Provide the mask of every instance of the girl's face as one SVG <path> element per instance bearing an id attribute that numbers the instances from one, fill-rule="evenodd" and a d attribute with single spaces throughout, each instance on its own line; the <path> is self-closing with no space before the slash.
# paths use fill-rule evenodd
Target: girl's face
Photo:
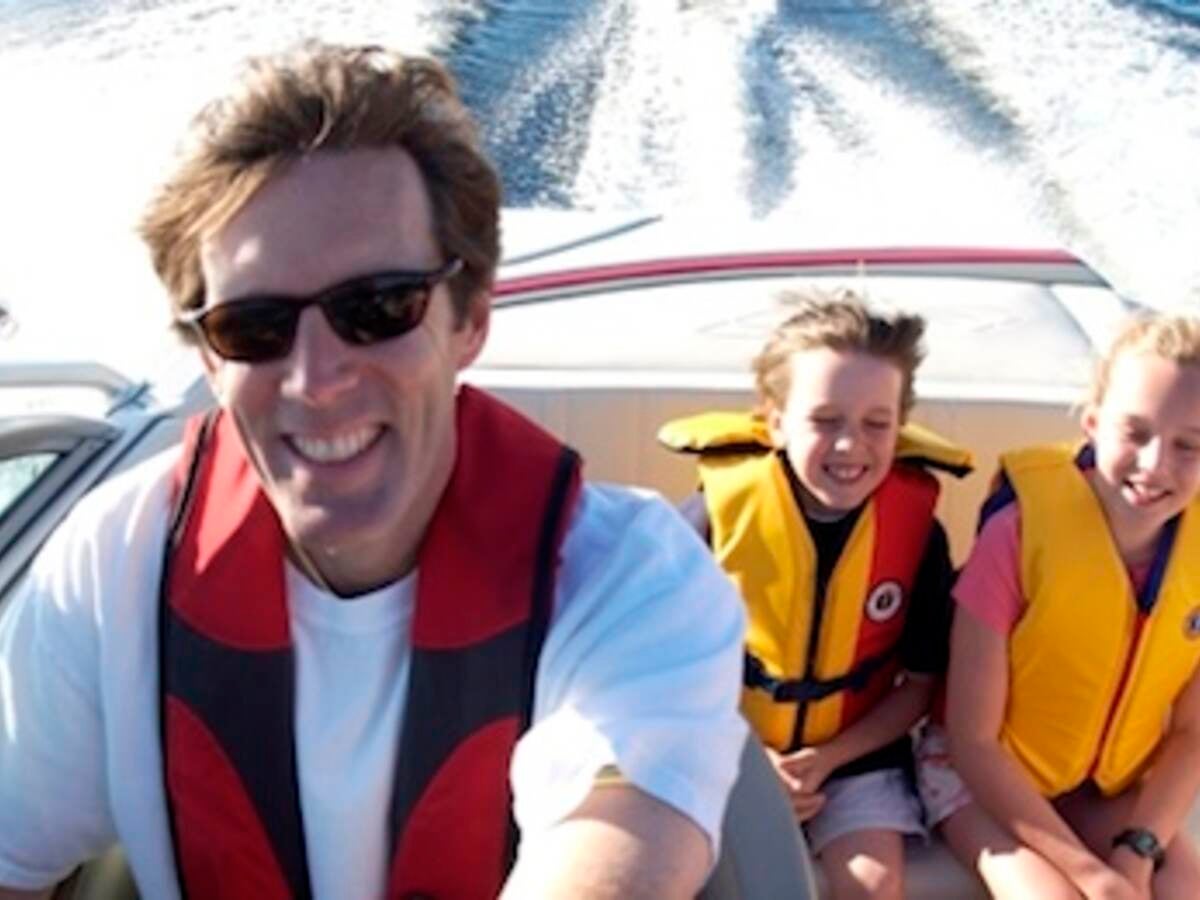
<path id="1" fill-rule="evenodd" d="M 821 348 L 792 354 L 789 397 L 783 409 L 771 409 L 767 418 L 776 447 L 783 447 L 805 493 L 801 500 L 807 513 L 818 519 L 835 518 L 859 506 L 881 483 L 892 464 L 901 417 L 900 402 L 903 378 L 895 363 L 868 355 Z"/>
<path id="2" fill-rule="evenodd" d="M 1185 508 L 1200 489 L 1200 365 L 1183 365 L 1148 353 L 1124 352 L 1113 363 L 1106 393 L 1099 403 L 1087 406 L 1081 423 L 1095 450 L 1096 466 L 1093 484 L 1113 527 L 1158 528 Z"/>

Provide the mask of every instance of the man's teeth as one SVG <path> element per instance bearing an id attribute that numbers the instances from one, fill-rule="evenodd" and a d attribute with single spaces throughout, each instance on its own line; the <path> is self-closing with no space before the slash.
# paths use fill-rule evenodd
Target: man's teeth
<path id="1" fill-rule="evenodd" d="M 331 438 L 318 438 L 293 435 L 291 439 L 294 447 L 303 456 L 317 463 L 329 463 L 346 461 L 362 452 L 374 439 L 378 433 L 378 427 L 365 427 L 354 431 L 340 434 Z"/>

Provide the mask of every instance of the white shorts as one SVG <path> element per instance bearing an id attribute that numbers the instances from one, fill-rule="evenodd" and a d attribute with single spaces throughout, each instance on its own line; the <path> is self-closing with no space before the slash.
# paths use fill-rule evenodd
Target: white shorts
<path id="1" fill-rule="evenodd" d="M 900 768 L 889 768 L 827 781 L 821 789 L 826 799 L 821 811 L 804 823 L 803 827 L 812 852 L 817 855 L 834 839 L 856 831 L 880 829 L 925 837 L 927 833 L 922 821 L 920 803 L 911 788 L 907 775 Z"/>
<path id="2" fill-rule="evenodd" d="M 972 795 L 952 765 L 949 757 L 947 736 L 943 727 L 935 724 L 926 724 L 915 746 L 915 757 L 918 793 L 925 810 L 925 820 L 931 829 L 972 802 Z"/>

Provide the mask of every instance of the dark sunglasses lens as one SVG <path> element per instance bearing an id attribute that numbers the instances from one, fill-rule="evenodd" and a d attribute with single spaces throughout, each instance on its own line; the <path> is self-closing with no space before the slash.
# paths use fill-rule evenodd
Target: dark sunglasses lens
<path id="1" fill-rule="evenodd" d="M 294 337 L 299 310 L 287 301 L 264 301 L 259 302 L 221 304 L 212 308 L 201 320 L 201 326 L 210 347 L 219 355 L 232 361 L 259 362 L 284 357 L 289 351 Z"/>
<path id="2" fill-rule="evenodd" d="M 340 337 L 350 343 L 363 345 L 401 336 L 417 327 L 423 319 L 431 292 L 424 282 L 401 282 L 392 284 L 362 285 L 322 304 L 332 327 Z"/>

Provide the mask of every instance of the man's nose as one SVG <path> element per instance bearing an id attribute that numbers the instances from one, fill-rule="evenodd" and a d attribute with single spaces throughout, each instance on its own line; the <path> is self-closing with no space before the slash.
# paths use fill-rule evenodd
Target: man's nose
<path id="1" fill-rule="evenodd" d="M 301 312 L 291 352 L 283 362 L 287 367 L 282 389 L 285 394 L 313 405 L 321 405 L 354 386 L 356 379 L 353 361 L 354 350 L 333 331 L 321 308 L 313 306 Z"/>

